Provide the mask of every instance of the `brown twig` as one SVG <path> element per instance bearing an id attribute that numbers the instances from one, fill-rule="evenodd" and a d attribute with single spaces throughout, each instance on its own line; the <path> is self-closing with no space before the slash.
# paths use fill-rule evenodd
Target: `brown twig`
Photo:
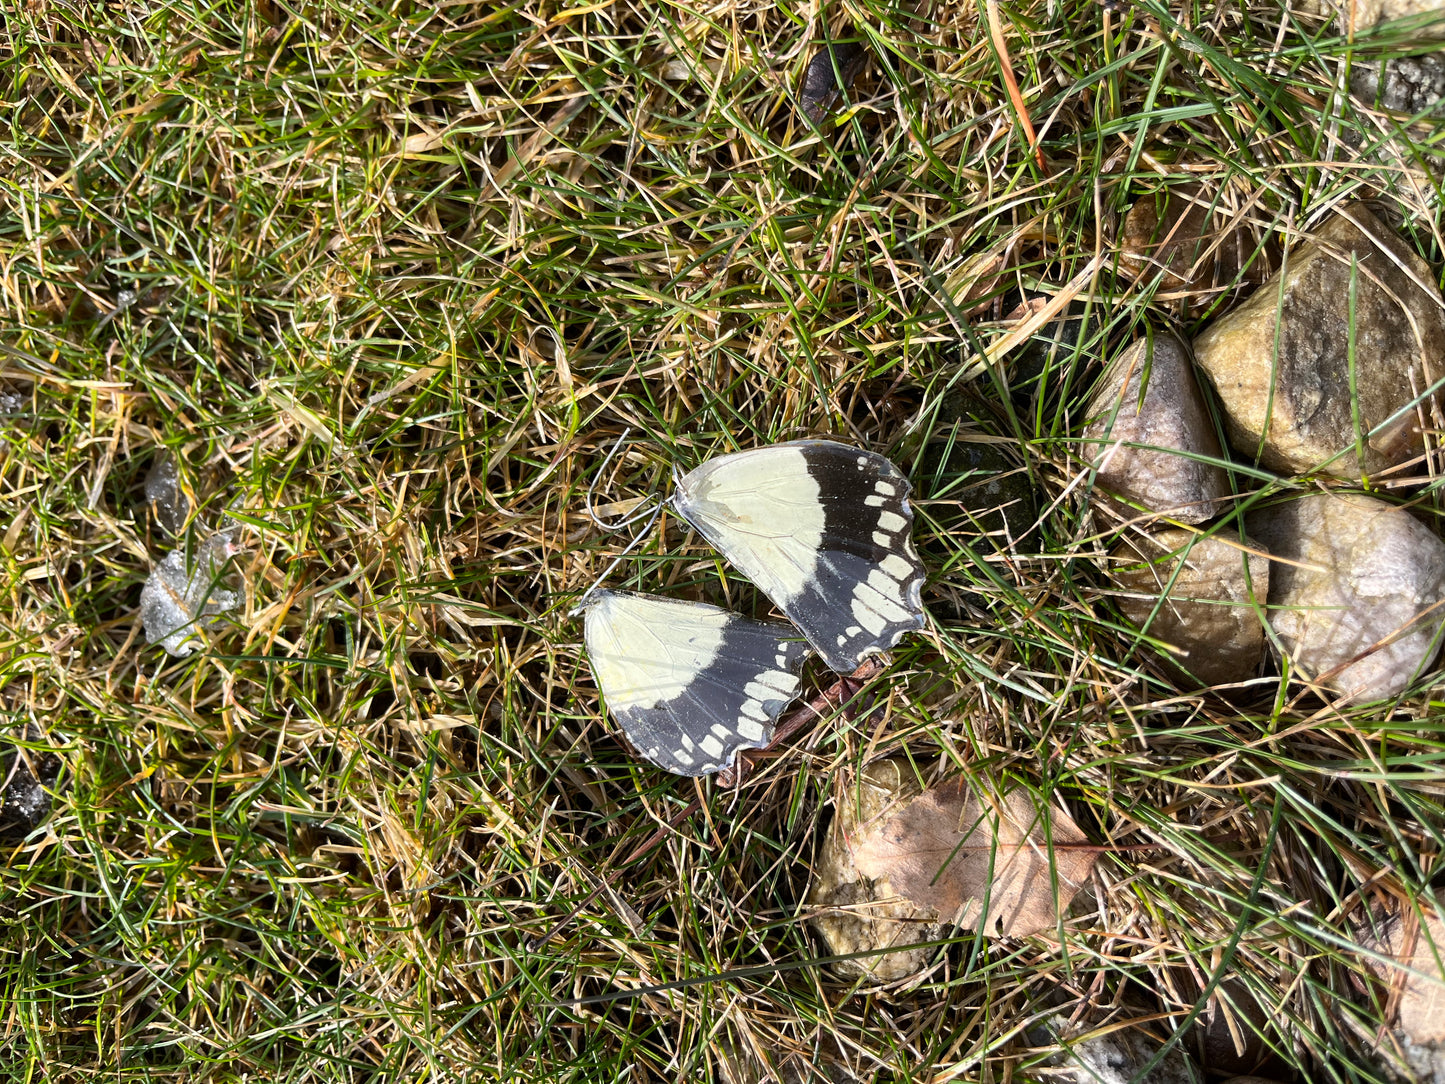
<path id="1" fill-rule="evenodd" d="M 839 676 L 837 680 L 807 703 L 792 711 L 777 725 L 772 739 L 765 748 L 740 751 L 734 764 L 718 774 L 718 783 L 726 788 L 739 787 L 760 763 L 781 755 L 782 747 L 798 732 L 824 718 L 833 711 L 841 709 L 886 668 L 885 664 L 878 656 L 869 656 L 851 674 Z"/>

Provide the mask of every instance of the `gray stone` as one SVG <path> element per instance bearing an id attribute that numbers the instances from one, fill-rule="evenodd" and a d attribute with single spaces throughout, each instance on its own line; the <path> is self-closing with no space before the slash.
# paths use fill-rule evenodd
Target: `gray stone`
<path id="1" fill-rule="evenodd" d="M 857 868 L 849 842 L 866 825 L 878 826 L 888 813 L 922 791 L 909 760 L 889 759 L 865 766 L 856 782 L 842 790 L 831 827 L 823 841 L 817 861 L 815 879 L 809 897 L 813 925 L 835 955 L 895 948 L 892 952 L 836 963 L 833 968 L 843 975 L 867 977 L 884 983 L 903 979 L 923 969 L 937 951 L 936 945 L 920 949 L 897 948 L 940 938 L 948 927 L 933 910 L 918 906 L 898 895 L 890 884 L 872 881 Z"/>
<path id="2" fill-rule="evenodd" d="M 1055 1069 L 1047 1079 L 1075 1084 L 1203 1084 L 1204 1075 L 1177 1043 L 1143 1077 L 1138 1074 L 1159 1051 L 1160 1043 L 1141 1028 L 1124 1027 L 1075 1042 L 1073 1036 L 1087 1033 L 1092 1027 L 1071 1024 L 1067 1016 L 1057 1015 L 1045 1021 L 1044 1028 L 1055 1041 L 1064 1044 L 1062 1049 L 1047 1061 Z"/>
<path id="3" fill-rule="evenodd" d="M 802 111 L 814 124 L 821 124 L 841 94 L 847 91 L 867 63 L 869 54 L 859 42 L 844 41 L 824 47 L 813 55 L 805 71 L 799 94 L 799 104 Z"/>
<path id="4" fill-rule="evenodd" d="M 1247 531 L 1276 558 L 1270 571 L 1269 620 L 1285 650 L 1305 676 L 1336 692 L 1345 702 L 1361 702 L 1393 696 L 1405 688 L 1415 674 L 1426 669 L 1438 652 L 1437 634 L 1445 618 L 1445 609 L 1436 606 L 1445 596 L 1445 544 L 1407 511 L 1363 495 L 1321 493 L 1309 495 L 1254 513 L 1247 518 Z"/>
<path id="5" fill-rule="evenodd" d="M 1231 494 L 1224 470 L 1216 464 L 1203 462 L 1193 456 L 1220 457 L 1221 452 L 1190 363 L 1187 348 L 1175 337 L 1162 333 L 1151 340 L 1138 340 L 1112 363 L 1091 400 L 1083 434 L 1085 456 L 1098 465 L 1096 485 L 1105 492 L 1138 503 L 1146 509 L 1194 524 L 1212 518 Z"/>
<path id="6" fill-rule="evenodd" d="M 933 517 L 941 531 L 974 536 L 989 535 L 997 551 L 1012 552 L 1012 541 L 1029 533 L 1036 519 L 1034 488 L 1024 467 L 1014 452 L 1018 443 L 959 430 L 925 445 L 915 479 L 933 506 Z"/>
<path id="7" fill-rule="evenodd" d="M 1407 409 L 1445 370 L 1445 314 L 1429 266 L 1362 206 L 1349 205 L 1314 232 L 1312 240 L 1292 250 L 1285 270 L 1194 340 L 1195 358 L 1211 379 L 1226 413 L 1226 433 L 1233 448 L 1284 474 L 1321 470 L 1346 478 L 1377 472 L 1421 454 L 1424 446 L 1417 409 Z M 1352 258 L 1356 265 L 1353 373 L 1349 348 L 1349 298 Z M 1364 464 L 1357 461 L 1357 437 L 1364 445 Z"/>
<path id="8" fill-rule="evenodd" d="M 1129 537 L 1113 551 L 1112 579 L 1126 593 L 1117 599 L 1121 612 L 1150 636 L 1179 650 L 1170 660 L 1177 668 L 1210 686 L 1247 680 L 1256 673 L 1264 652 L 1264 628 L 1259 616 L 1268 596 L 1270 577 L 1268 558 L 1258 553 L 1246 553 L 1237 541 L 1174 529 L 1150 537 Z M 1167 587 L 1169 591 L 1162 604 L 1158 601 Z M 1253 542 L 1244 543 L 1252 549 L 1260 548 Z"/>
<path id="9" fill-rule="evenodd" d="M 242 595 L 221 585 L 228 561 L 241 551 L 231 531 L 213 534 L 200 545 L 188 565 L 185 549 L 176 549 L 154 567 L 141 593 L 140 617 L 149 643 L 160 643 L 169 654 L 182 657 L 191 655 L 202 644 L 196 629 L 215 627 L 219 622 L 218 616 L 240 605 Z"/>
<path id="10" fill-rule="evenodd" d="M 49 815 L 52 804 L 51 792 L 56 788 L 60 773 L 60 760 L 52 754 L 31 750 L 23 753 L 13 747 L 9 754 L 0 761 L 0 839 L 18 839 L 28 835 Z"/>
<path id="11" fill-rule="evenodd" d="M 1437 116 L 1445 115 L 1445 56 L 1435 53 L 1420 56 L 1400 57 L 1377 61 L 1355 61 L 1350 68 L 1349 87 L 1351 95 L 1368 107 L 1414 115 L 1429 112 Z"/>
<path id="12" fill-rule="evenodd" d="M 175 455 L 167 449 L 161 449 L 157 454 L 145 482 L 145 493 L 152 506 L 157 523 L 169 534 L 176 536 L 180 534 L 190 513 L 190 501 L 182 485 Z"/>

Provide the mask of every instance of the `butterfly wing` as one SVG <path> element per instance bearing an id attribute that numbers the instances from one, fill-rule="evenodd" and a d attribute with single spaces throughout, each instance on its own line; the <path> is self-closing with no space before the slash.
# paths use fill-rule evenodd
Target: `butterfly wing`
<path id="1" fill-rule="evenodd" d="M 778 715 L 798 694 L 802 664 L 809 650 L 796 629 L 783 623 L 755 621 L 713 606 L 629 592 L 595 591 L 587 605 L 584 634 L 592 669 L 608 707 L 635 748 L 655 765 L 681 775 L 700 776 L 731 766 L 739 749 L 766 747 Z"/>
<path id="2" fill-rule="evenodd" d="M 674 508 L 735 566 L 746 575 L 795 623 L 832 669 L 850 673 L 866 655 L 891 648 L 906 633 L 924 625 L 921 592 L 924 571 L 912 541 L 913 514 L 907 499 L 912 487 L 900 471 L 883 456 L 830 441 L 794 441 L 711 459 L 679 480 L 673 499 Z"/>

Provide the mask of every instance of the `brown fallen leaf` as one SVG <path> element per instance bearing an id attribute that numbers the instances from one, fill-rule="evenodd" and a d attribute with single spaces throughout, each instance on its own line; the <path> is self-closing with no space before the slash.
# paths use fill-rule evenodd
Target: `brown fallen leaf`
<path id="1" fill-rule="evenodd" d="M 981 929 L 988 936 L 1024 936 L 1054 927 L 1091 871 L 1097 855 L 1073 820 L 1057 808 L 1042 810 L 1020 789 L 1002 793 L 977 777 L 961 776 L 925 790 L 877 828 L 860 832 L 852 842 L 853 859 L 859 871 L 876 882 L 886 880 L 899 895 L 961 925 L 974 925 L 987 898 Z"/>
<path id="2" fill-rule="evenodd" d="M 1239 279 L 1254 286 L 1268 278 L 1280 261 L 1278 245 L 1265 235 L 1249 215 L 1235 213 L 1231 203 L 1211 195 L 1199 184 L 1177 185 L 1139 199 L 1125 216 L 1121 238 L 1120 269 L 1138 280 L 1162 271 L 1161 287 L 1167 291 L 1208 291 L 1226 288 Z"/>

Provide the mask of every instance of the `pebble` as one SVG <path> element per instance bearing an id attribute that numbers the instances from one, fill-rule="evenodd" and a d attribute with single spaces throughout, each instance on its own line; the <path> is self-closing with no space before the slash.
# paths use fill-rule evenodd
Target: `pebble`
<path id="1" fill-rule="evenodd" d="M 1418 920 L 1407 923 L 1396 917 L 1383 920 L 1382 934 L 1378 937 L 1368 934 L 1363 939 L 1373 951 L 1365 959 L 1383 984 L 1399 994 L 1389 1000 L 1397 1004 L 1396 1016 L 1391 1022 L 1400 1053 L 1417 1081 L 1423 1084 L 1445 1084 L 1445 973 L 1440 965 L 1445 948 L 1445 923 L 1427 911 Z M 1393 1062 L 1393 1045 L 1388 1038 L 1381 1044 L 1382 1052 Z M 1422 909 L 1431 906 L 1422 900 Z"/>
<path id="2" fill-rule="evenodd" d="M 1189 457 L 1194 454 L 1218 459 L 1222 453 L 1193 372 L 1186 346 L 1172 335 L 1161 333 L 1150 339 L 1139 339 L 1112 363 L 1088 406 L 1082 455 L 1098 465 L 1096 487 L 1154 511 L 1191 524 L 1212 519 L 1231 492 L 1223 468 Z M 1148 380 L 1141 402 L 1139 391 L 1147 370 Z"/>
<path id="3" fill-rule="evenodd" d="M 1047 1032 L 1047 1041 L 1069 1043 L 1046 1061 L 1053 1069 L 1047 1079 L 1075 1084 L 1199 1084 L 1204 1076 L 1176 1042 L 1147 1073 L 1140 1075 L 1142 1068 L 1158 1053 L 1160 1044 L 1140 1028 L 1125 1027 L 1076 1042 L 1068 1042 L 1074 1035 L 1087 1032 L 1091 1027 L 1071 1024 L 1069 1018 L 1061 1014 L 1049 1018 L 1030 1037 L 1040 1046 Z"/>
<path id="4" fill-rule="evenodd" d="M 1245 221 L 1235 225 L 1231 208 L 1197 183 L 1169 187 L 1139 199 L 1127 213 L 1122 227 L 1120 269 L 1135 279 L 1149 279 L 1162 270 L 1161 289 L 1165 291 L 1199 291 L 1229 287 L 1238 280 L 1258 284 L 1278 266 L 1278 250 Z M 1212 299 L 1205 293 L 1197 299 L 1203 303 Z"/>
<path id="5" fill-rule="evenodd" d="M 1350 69 L 1349 86 L 1351 95 L 1369 108 L 1386 110 L 1413 115 L 1428 112 L 1436 116 L 1445 116 L 1445 62 L 1445 56 L 1435 53 L 1411 57 L 1399 57 L 1381 61 L 1355 60 Z"/>
<path id="6" fill-rule="evenodd" d="M 1425 670 L 1438 652 L 1437 634 L 1445 620 L 1445 609 L 1437 606 L 1445 596 L 1445 544 L 1409 512 L 1366 495 L 1319 493 L 1288 501 L 1247 516 L 1247 531 L 1275 557 L 1269 579 L 1269 620 L 1285 650 L 1304 673 L 1349 702 L 1366 702 L 1401 693 L 1416 673 Z"/>
<path id="7" fill-rule="evenodd" d="M 60 774 L 60 760 L 53 755 L 34 751 L 16 760 L 16 752 L 12 748 L 10 756 L 0 762 L 0 809 L 0 839 L 12 840 L 25 837 L 49 815 L 52 804 L 51 791 L 56 788 Z"/>
<path id="8" fill-rule="evenodd" d="M 1318 471 L 1358 479 L 1361 469 L 1374 473 L 1419 455 L 1424 447 L 1417 411 L 1404 408 L 1445 371 L 1445 315 L 1430 267 L 1372 214 L 1356 203 L 1334 215 L 1291 253 L 1286 269 L 1234 310 L 1218 320 L 1194 341 L 1195 358 L 1211 379 L 1224 409 L 1227 435 L 1233 449 L 1283 474 Z M 1348 315 L 1352 256 L 1357 262 L 1353 359 Z M 1356 402 L 1361 438 L 1379 428 L 1364 444 L 1364 464 L 1357 459 Z"/>
<path id="9" fill-rule="evenodd" d="M 1181 653 L 1168 656 L 1173 668 L 1209 686 L 1244 681 L 1256 674 L 1264 653 L 1264 628 L 1260 616 L 1269 592 L 1270 574 L 1268 557 L 1242 550 L 1237 540 L 1197 535 L 1179 528 L 1148 537 L 1131 536 L 1114 549 L 1113 577 L 1118 587 L 1131 594 L 1119 597 L 1118 604 L 1125 617 L 1152 638 L 1178 648 Z M 1158 600 L 1166 586 L 1170 593 L 1162 606 Z M 1247 540 L 1245 545 L 1257 549 L 1257 544 Z"/>
<path id="10" fill-rule="evenodd" d="M 1445 0 L 1301 0 L 1299 10 L 1313 14 L 1335 16 L 1340 33 L 1350 36 L 1384 22 L 1414 16 L 1421 16 L 1445 11 Z M 1445 19 L 1423 23 L 1414 31 L 1415 36 L 1426 38 L 1445 38 Z"/>

